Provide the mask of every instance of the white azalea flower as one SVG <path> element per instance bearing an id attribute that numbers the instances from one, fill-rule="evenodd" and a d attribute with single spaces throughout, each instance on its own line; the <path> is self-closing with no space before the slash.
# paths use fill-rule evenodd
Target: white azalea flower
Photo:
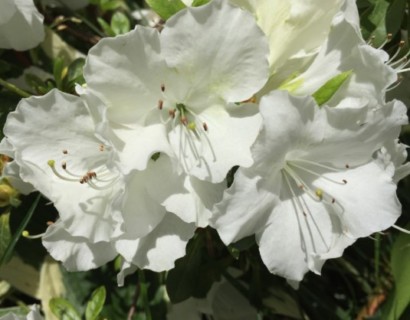
<path id="1" fill-rule="evenodd" d="M 239 6 L 247 10 L 253 14 L 258 24 L 267 36 L 269 40 L 270 53 L 269 60 L 271 78 L 268 85 L 271 88 L 276 86 L 295 72 L 300 72 L 318 51 L 326 38 L 330 30 L 332 20 L 335 14 L 340 10 L 343 0 L 319 1 L 291 0 L 287 1 L 277 0 L 230 0 L 230 2 Z"/>
<path id="2" fill-rule="evenodd" d="M 231 6 L 225 1 L 216 0 L 204 6 L 183 10 L 168 20 L 161 35 L 155 30 L 139 27 L 125 35 L 102 40 L 90 50 L 84 71 L 84 75 L 87 83 L 86 96 L 91 106 L 97 96 L 108 109 L 102 118 L 106 121 L 106 133 L 115 137 L 122 171 L 126 173 L 134 169 L 143 169 L 154 152 L 162 152 L 178 156 L 178 164 L 185 172 L 199 179 L 217 183 L 222 181 L 233 165 L 249 166 L 253 163 L 249 150 L 259 130 L 260 119 L 254 104 L 234 104 L 251 98 L 264 84 L 268 76 L 268 49 L 265 37 L 249 13 Z"/>
<path id="3" fill-rule="evenodd" d="M 379 149 L 386 139 L 397 137 L 401 125 L 407 123 L 406 108 L 399 102 L 392 102 L 382 108 L 372 109 L 367 106 L 360 109 L 342 109 L 325 106 L 319 108 L 311 97 L 293 97 L 282 91 L 275 91 L 261 99 L 260 111 L 264 120 L 264 127 L 252 149 L 255 162 L 252 167 L 238 170 L 233 185 L 227 190 L 221 203 L 217 205 L 217 214 L 213 223 L 224 243 L 228 244 L 255 233 L 263 261 L 270 271 L 298 282 L 309 269 L 319 274 L 322 265 L 326 259 L 340 256 L 345 248 L 357 239 L 388 228 L 396 221 L 401 211 L 395 192 L 396 188 L 391 171 L 386 171 L 372 160 L 373 152 Z"/>
<path id="4" fill-rule="evenodd" d="M 190 177 L 176 173 L 171 161 L 164 153 L 155 161 L 151 159 L 143 171 L 135 170 L 124 176 L 112 164 L 115 157 L 109 141 L 102 140 L 95 135 L 95 124 L 86 106 L 80 98 L 54 90 L 42 97 L 32 97 L 21 101 L 15 112 L 9 114 L 4 130 L 6 136 L 3 146 L 8 146 L 14 153 L 14 162 L 19 166 L 21 179 L 32 185 L 53 202 L 59 212 L 59 220 L 49 227 L 43 238 L 43 243 L 53 257 L 61 261 L 70 270 L 87 270 L 98 266 L 112 259 L 118 254 L 122 255 L 127 261 L 140 267 L 160 271 L 171 269 L 175 260 L 184 255 L 186 242 L 193 236 L 196 225 L 201 225 L 201 218 L 207 221 L 213 204 L 211 200 L 201 202 L 195 191 L 200 189 Z M 180 199 L 185 200 L 184 204 L 179 204 Z"/>
<path id="5" fill-rule="evenodd" d="M 44 31 L 43 22 L 44 17 L 38 12 L 32 0 L 2 0 L 0 14 L 0 48 L 22 51 L 30 49 L 36 46 L 43 41 L 45 35 Z"/>

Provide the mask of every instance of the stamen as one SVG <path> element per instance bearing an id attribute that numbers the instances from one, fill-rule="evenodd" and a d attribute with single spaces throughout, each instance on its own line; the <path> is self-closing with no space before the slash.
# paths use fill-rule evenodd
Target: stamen
<path id="1" fill-rule="evenodd" d="M 334 167 L 329 166 L 318 163 L 304 159 L 293 159 L 289 161 L 293 162 L 292 163 L 296 162 L 300 162 L 309 164 L 317 167 L 329 170 L 333 172 L 336 172 L 340 170 Z"/>
<path id="2" fill-rule="evenodd" d="M 388 43 L 392 40 L 392 36 L 394 36 L 390 33 L 389 32 L 386 36 L 386 38 L 384 42 L 378 47 L 377 48 L 377 49 L 381 49 Z"/>
<path id="3" fill-rule="evenodd" d="M 400 227 L 396 225 L 392 225 L 392 227 L 404 233 L 409 234 L 410 234 L 410 231 Z"/>
<path id="4" fill-rule="evenodd" d="M 158 109 L 161 110 L 163 109 L 163 100 L 159 100 L 158 103 Z"/>
<path id="5" fill-rule="evenodd" d="M 22 233 L 22 235 L 24 238 L 31 239 L 37 239 L 41 238 L 46 234 L 44 233 L 36 235 L 30 235 L 28 231 L 26 230 L 25 229 Z"/>
<path id="6" fill-rule="evenodd" d="M 398 48 L 391 58 L 387 61 L 387 64 L 390 64 L 400 53 L 405 44 L 405 41 L 401 40 L 398 46 Z"/>
<path id="7" fill-rule="evenodd" d="M 318 188 L 319 189 L 316 189 L 315 193 L 317 197 L 321 200 L 323 199 L 323 190 Z"/>
<path id="8" fill-rule="evenodd" d="M 288 166 L 292 166 L 302 170 L 311 174 L 317 177 L 322 178 L 328 181 L 338 184 L 347 184 L 347 180 L 343 179 L 342 178 L 342 182 L 332 179 L 323 175 L 321 175 L 313 171 L 302 166 L 298 165 L 293 162 L 296 162 L 292 160 L 292 162 L 288 162 Z M 317 165 L 320 166 L 322 165 Z"/>
<path id="9" fill-rule="evenodd" d="M 168 111 L 171 118 L 175 119 L 176 113 L 176 109 L 171 109 Z"/>
<path id="10" fill-rule="evenodd" d="M 161 84 L 161 91 L 164 92 L 165 90 L 165 85 L 163 84 Z"/>
<path id="11" fill-rule="evenodd" d="M 102 143 L 99 147 L 99 151 L 103 152 L 105 149 L 105 147 Z"/>
<path id="12" fill-rule="evenodd" d="M 281 171 L 284 177 L 289 189 L 296 204 L 299 208 L 305 217 L 307 217 L 307 215 L 300 200 L 296 195 L 287 176 L 285 173 L 287 172 L 285 171 Z"/>
<path id="13" fill-rule="evenodd" d="M 203 124 L 202 125 L 204 130 L 207 131 L 208 131 L 208 128 L 207 123 L 203 122 Z"/>
<path id="14" fill-rule="evenodd" d="M 63 154 L 68 154 L 68 150 L 65 149 L 61 152 L 63 152 Z"/>
<path id="15" fill-rule="evenodd" d="M 66 181 L 74 182 L 78 181 L 78 179 L 68 178 L 63 176 L 56 170 L 55 165 L 55 160 L 49 160 L 47 163 L 52 170 L 55 175 L 59 178 Z"/>
<path id="16" fill-rule="evenodd" d="M 190 122 L 189 124 L 188 122 L 187 128 L 190 130 L 195 131 L 196 127 L 196 126 L 195 122 Z"/>

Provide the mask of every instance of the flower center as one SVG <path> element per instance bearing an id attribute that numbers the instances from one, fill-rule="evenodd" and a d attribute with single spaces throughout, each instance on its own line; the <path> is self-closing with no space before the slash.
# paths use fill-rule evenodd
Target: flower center
<path id="1" fill-rule="evenodd" d="M 339 185 L 345 185 L 349 182 L 345 179 L 338 180 L 330 178 L 317 171 L 336 172 L 341 170 L 339 169 L 307 160 L 301 159 L 295 159 L 293 160 L 287 160 L 281 172 L 288 188 L 292 196 L 295 207 L 302 212 L 305 217 L 310 213 L 307 203 L 299 197 L 300 192 L 307 194 L 310 198 L 316 202 L 322 202 L 329 205 L 336 206 L 343 210 L 340 204 L 339 205 L 335 198 L 320 188 L 313 188 L 311 182 L 307 182 L 313 178 L 320 178 L 332 183 Z M 346 164 L 346 169 L 348 169 L 350 165 Z M 296 186 L 296 192 L 294 186 Z"/>
<path id="2" fill-rule="evenodd" d="M 96 190 L 104 190 L 112 186 L 119 178 L 118 174 L 109 169 L 105 164 L 97 166 L 94 168 L 82 173 L 72 172 L 69 167 L 67 161 L 63 160 L 58 167 L 55 160 L 49 160 L 47 163 L 51 169 L 55 176 L 62 180 L 70 182 L 77 182 L 81 184 L 85 184 Z M 105 151 L 105 146 L 100 144 L 99 149 L 101 151 Z M 64 155 L 68 155 L 68 150 L 65 149 L 62 151 Z"/>

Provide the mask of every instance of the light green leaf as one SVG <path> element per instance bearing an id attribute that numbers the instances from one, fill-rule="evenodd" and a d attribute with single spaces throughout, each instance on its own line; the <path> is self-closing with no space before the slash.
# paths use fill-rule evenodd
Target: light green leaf
<path id="1" fill-rule="evenodd" d="M 385 0 L 372 0 L 370 1 L 374 6 L 373 10 L 367 19 L 373 24 L 374 28 L 371 36 L 375 38 L 372 41 L 375 46 L 378 46 L 385 41 L 387 35 L 386 28 L 386 14 L 389 7 L 389 2 Z"/>
<path id="2" fill-rule="evenodd" d="M 81 317 L 77 311 L 70 302 L 62 298 L 54 298 L 50 300 L 49 305 L 52 312 L 59 320 L 81 320 Z"/>
<path id="3" fill-rule="evenodd" d="M 312 96 L 316 101 L 319 106 L 320 106 L 328 102 L 339 89 L 352 73 L 351 69 L 350 71 L 343 72 L 337 75 L 328 81 L 321 87 L 315 92 L 314 92 Z"/>
<path id="4" fill-rule="evenodd" d="M 384 310 L 383 319 L 390 320 L 394 320 L 399 319 L 402 314 L 409 305 L 410 303 L 410 235 L 402 233 L 397 238 L 393 246 L 391 257 L 391 263 L 392 271 L 395 281 L 395 286 L 394 291 L 387 305 L 388 307 Z"/>
<path id="5" fill-rule="evenodd" d="M 8 212 L 6 213 L 1 214 L 0 219 L 0 257 L 4 255 L 7 248 L 11 240 L 11 234 L 10 230 L 9 221 L 10 213 Z"/>
<path id="6" fill-rule="evenodd" d="M 103 308 L 105 302 L 106 296 L 106 291 L 104 286 L 102 286 L 98 288 L 93 292 L 91 297 L 87 304 L 85 314 L 86 320 L 96 320 L 101 312 Z"/>
<path id="7" fill-rule="evenodd" d="M 28 311 L 29 311 L 27 307 L 23 307 L 23 306 L 21 307 L 17 307 L 1 308 L 0 311 L 0 317 L 2 317 L 8 314 L 9 313 L 14 313 L 15 315 L 19 315 L 23 316 L 27 315 Z"/>
<path id="8" fill-rule="evenodd" d="M 112 17 L 111 22 L 111 28 L 115 35 L 118 35 L 123 34 L 129 31 L 130 31 L 130 23 L 128 19 L 124 14 L 120 12 L 116 12 Z"/>
<path id="9" fill-rule="evenodd" d="M 195 7 L 201 6 L 206 4 L 211 0 L 195 0 L 192 2 L 192 6 Z"/>
<path id="10" fill-rule="evenodd" d="M 115 34 L 110 25 L 103 19 L 99 17 L 98 16 L 97 21 L 103 30 L 106 35 L 111 36 L 115 36 Z"/>
<path id="11" fill-rule="evenodd" d="M 147 3 L 162 19 L 166 20 L 176 13 L 185 8 L 186 7 L 184 3 L 180 0 L 146 0 Z"/>

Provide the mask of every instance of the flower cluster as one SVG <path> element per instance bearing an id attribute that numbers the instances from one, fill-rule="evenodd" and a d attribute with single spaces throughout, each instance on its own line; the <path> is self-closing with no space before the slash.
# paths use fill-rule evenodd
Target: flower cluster
<path id="1" fill-rule="evenodd" d="M 54 204 L 59 213 L 59 219 L 49 226 L 41 240 L 51 255 L 69 270 L 87 270 L 98 267 L 120 255 L 124 262 L 119 282 L 137 267 L 158 271 L 171 270 L 176 259 L 184 256 L 186 244 L 198 228 L 210 226 L 216 229 L 224 243 L 228 245 L 255 234 L 262 259 L 269 270 L 291 281 L 300 281 L 308 270 L 319 273 L 326 259 L 341 256 L 345 248 L 357 240 L 393 226 L 402 210 L 396 196 L 396 182 L 408 173 L 408 166 L 402 165 L 404 148 L 397 141 L 401 126 L 407 123 L 406 108 L 400 101 L 385 102 L 386 91 L 397 79 L 397 71 L 389 66 L 387 53 L 367 44 L 361 37 L 355 0 L 291 1 L 214 0 L 200 7 L 188 7 L 167 20 L 162 31 L 139 26 L 127 34 L 101 40 L 89 51 L 84 69 L 85 86 L 77 86 L 77 95 L 69 95 L 55 89 L 43 96 L 24 99 L 8 117 L 0 150 L 14 159 L 4 171 L 20 184 L 21 192 L 39 191 Z M 226 189 L 226 176 L 237 168 L 233 183 Z"/>

